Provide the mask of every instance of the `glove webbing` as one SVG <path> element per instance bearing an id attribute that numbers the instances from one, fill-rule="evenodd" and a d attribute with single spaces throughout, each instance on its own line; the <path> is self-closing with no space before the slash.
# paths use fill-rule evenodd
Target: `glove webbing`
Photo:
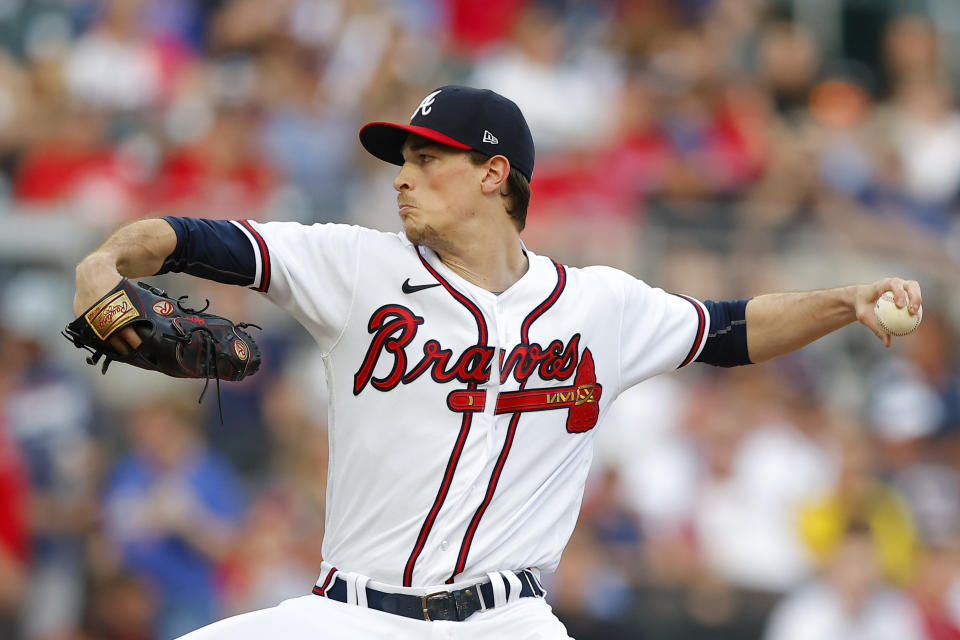
<path id="1" fill-rule="evenodd" d="M 203 398 L 209 386 L 210 372 L 213 372 L 213 376 L 216 380 L 218 410 L 221 424 L 223 424 L 222 406 L 220 389 L 219 360 L 225 356 L 215 349 L 213 345 L 215 339 L 211 330 L 205 326 L 197 326 L 190 329 L 189 333 L 177 339 L 188 344 L 193 335 L 199 333 L 199 337 L 202 342 L 202 348 L 206 362 L 207 375 L 205 379 L 205 383 L 198 400 L 198 404 L 202 403 Z M 261 326 L 251 323 L 241 323 L 236 324 L 236 328 L 243 329 L 253 327 L 262 330 Z M 180 306 L 188 313 L 193 311 Z M 210 305 L 208 300 L 204 310 Z"/>

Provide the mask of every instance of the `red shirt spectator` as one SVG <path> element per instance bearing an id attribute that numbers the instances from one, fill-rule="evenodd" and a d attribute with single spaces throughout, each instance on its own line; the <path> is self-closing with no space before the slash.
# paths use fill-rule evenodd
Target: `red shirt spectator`
<path id="1" fill-rule="evenodd" d="M 25 562 L 29 553 L 29 539 L 27 529 L 28 482 L 25 468 L 16 449 L 6 436 L 4 424 L 0 421 L 0 553 L 8 553 Z"/>

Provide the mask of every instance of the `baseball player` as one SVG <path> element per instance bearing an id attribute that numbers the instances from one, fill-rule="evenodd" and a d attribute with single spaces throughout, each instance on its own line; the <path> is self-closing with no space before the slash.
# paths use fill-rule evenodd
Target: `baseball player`
<path id="1" fill-rule="evenodd" d="M 446 85 L 424 97 L 408 124 L 370 123 L 360 131 L 360 143 L 375 156 L 400 167 L 394 182 L 402 233 L 385 233 L 349 225 L 166 218 L 140 221 L 120 228 L 78 266 L 75 308 L 79 315 L 125 277 L 177 272 L 250 287 L 289 312 L 310 331 L 323 355 L 329 391 L 330 464 L 323 561 L 313 592 L 270 609 L 229 618 L 187 635 L 190 640 L 277 638 L 287 640 L 339 638 L 567 638 L 566 631 L 545 602 L 540 573 L 554 571 L 577 519 L 596 428 L 619 392 L 647 378 L 699 361 L 723 367 L 759 362 L 800 347 L 858 319 L 889 346 L 890 337 L 879 328 L 871 307 L 883 291 L 892 290 L 900 307 L 921 305 L 919 283 L 897 278 L 827 290 L 765 295 L 746 300 L 713 302 L 668 293 L 609 267 L 570 268 L 533 252 L 521 240 L 534 166 L 534 144 L 523 116 L 515 103 L 491 91 Z M 137 335 L 126 329 L 122 338 L 134 349 Z"/>

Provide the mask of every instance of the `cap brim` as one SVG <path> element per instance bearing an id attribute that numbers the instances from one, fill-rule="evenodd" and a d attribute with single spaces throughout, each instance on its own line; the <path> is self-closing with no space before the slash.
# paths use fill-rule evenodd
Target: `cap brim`
<path id="1" fill-rule="evenodd" d="M 459 149 L 471 149 L 471 147 L 437 131 L 424 127 L 384 122 L 373 122 L 364 126 L 359 133 L 360 142 L 367 151 L 377 158 L 396 165 L 404 165 L 402 147 L 408 135 L 412 133 L 436 142 Z"/>

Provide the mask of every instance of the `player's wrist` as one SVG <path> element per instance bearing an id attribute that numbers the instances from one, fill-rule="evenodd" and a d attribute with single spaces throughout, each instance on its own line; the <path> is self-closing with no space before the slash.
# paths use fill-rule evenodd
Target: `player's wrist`
<path id="1" fill-rule="evenodd" d="M 115 259 L 105 252 L 99 251 L 89 255 L 78 264 L 75 270 L 75 277 L 76 293 L 74 301 L 74 313 L 77 317 L 84 312 L 107 292 L 114 288 L 123 277 L 117 269 Z"/>
<path id="2" fill-rule="evenodd" d="M 873 285 L 867 285 L 859 284 L 857 285 L 850 285 L 839 288 L 839 296 L 841 303 L 850 322 L 858 320 L 862 305 L 872 296 Z"/>

